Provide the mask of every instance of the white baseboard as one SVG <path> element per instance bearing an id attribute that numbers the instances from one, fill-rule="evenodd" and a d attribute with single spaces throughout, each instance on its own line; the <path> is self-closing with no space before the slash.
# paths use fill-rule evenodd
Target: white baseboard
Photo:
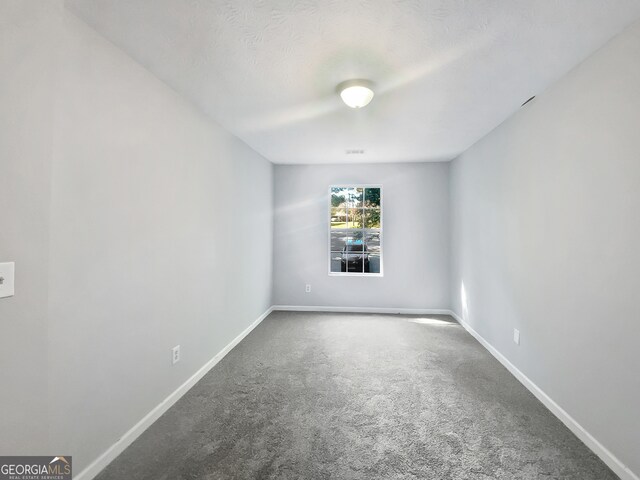
<path id="1" fill-rule="evenodd" d="M 610 468 L 623 480 L 640 480 L 640 478 L 625 465 L 574 419 L 552 399 L 539 387 L 525 375 L 459 316 L 453 311 L 447 312 L 455 318 L 462 327 L 468 332 L 504 366 L 539 400 L 559 419 L 589 448 Z"/>
<path id="2" fill-rule="evenodd" d="M 167 397 L 129 430 L 118 440 L 102 454 L 78 474 L 73 476 L 75 480 L 91 480 L 122 452 L 185 394 L 228 353 L 273 311 L 273 307 L 271 307 L 228 344 L 201 368 Z"/>
<path id="3" fill-rule="evenodd" d="M 386 307 L 350 307 L 328 306 L 304 306 L 282 305 L 275 305 L 272 307 L 274 311 L 294 311 L 317 312 L 361 313 L 401 314 L 416 314 L 429 315 L 442 314 L 449 315 L 452 313 L 447 309 L 426 309 Z"/>

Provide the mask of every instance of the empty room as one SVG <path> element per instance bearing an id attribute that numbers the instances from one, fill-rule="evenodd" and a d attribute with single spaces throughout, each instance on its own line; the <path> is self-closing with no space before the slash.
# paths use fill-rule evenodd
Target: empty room
<path id="1" fill-rule="evenodd" d="M 224 480 L 229 479 L 640 480 L 640 253 L 640 0 L 0 0 L 0 480 Z"/>

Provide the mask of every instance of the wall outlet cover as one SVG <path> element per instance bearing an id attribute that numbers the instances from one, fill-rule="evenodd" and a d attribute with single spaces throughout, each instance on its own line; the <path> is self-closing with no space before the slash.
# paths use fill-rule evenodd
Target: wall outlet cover
<path id="1" fill-rule="evenodd" d="M 311 291 L 311 286 L 310 284 L 306 284 L 305 288 L 305 292 L 308 293 L 312 292 Z"/>
<path id="2" fill-rule="evenodd" d="M 180 345 L 176 345 L 178 346 L 173 347 L 172 352 L 172 364 L 174 365 L 180 361 Z"/>

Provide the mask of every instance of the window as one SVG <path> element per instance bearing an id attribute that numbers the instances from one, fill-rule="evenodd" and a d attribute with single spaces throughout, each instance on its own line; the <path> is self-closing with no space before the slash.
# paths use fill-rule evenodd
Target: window
<path id="1" fill-rule="evenodd" d="M 382 275 L 382 190 L 380 186 L 359 186 L 330 186 L 329 223 L 330 227 L 329 264 L 329 275 Z"/>

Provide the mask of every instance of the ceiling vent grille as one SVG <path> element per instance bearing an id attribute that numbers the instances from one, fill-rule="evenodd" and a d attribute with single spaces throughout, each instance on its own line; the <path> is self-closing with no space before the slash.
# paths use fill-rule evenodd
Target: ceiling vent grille
<path id="1" fill-rule="evenodd" d="M 531 97 L 522 104 L 521 107 L 523 107 L 534 99 L 536 98 L 535 95 Z"/>

